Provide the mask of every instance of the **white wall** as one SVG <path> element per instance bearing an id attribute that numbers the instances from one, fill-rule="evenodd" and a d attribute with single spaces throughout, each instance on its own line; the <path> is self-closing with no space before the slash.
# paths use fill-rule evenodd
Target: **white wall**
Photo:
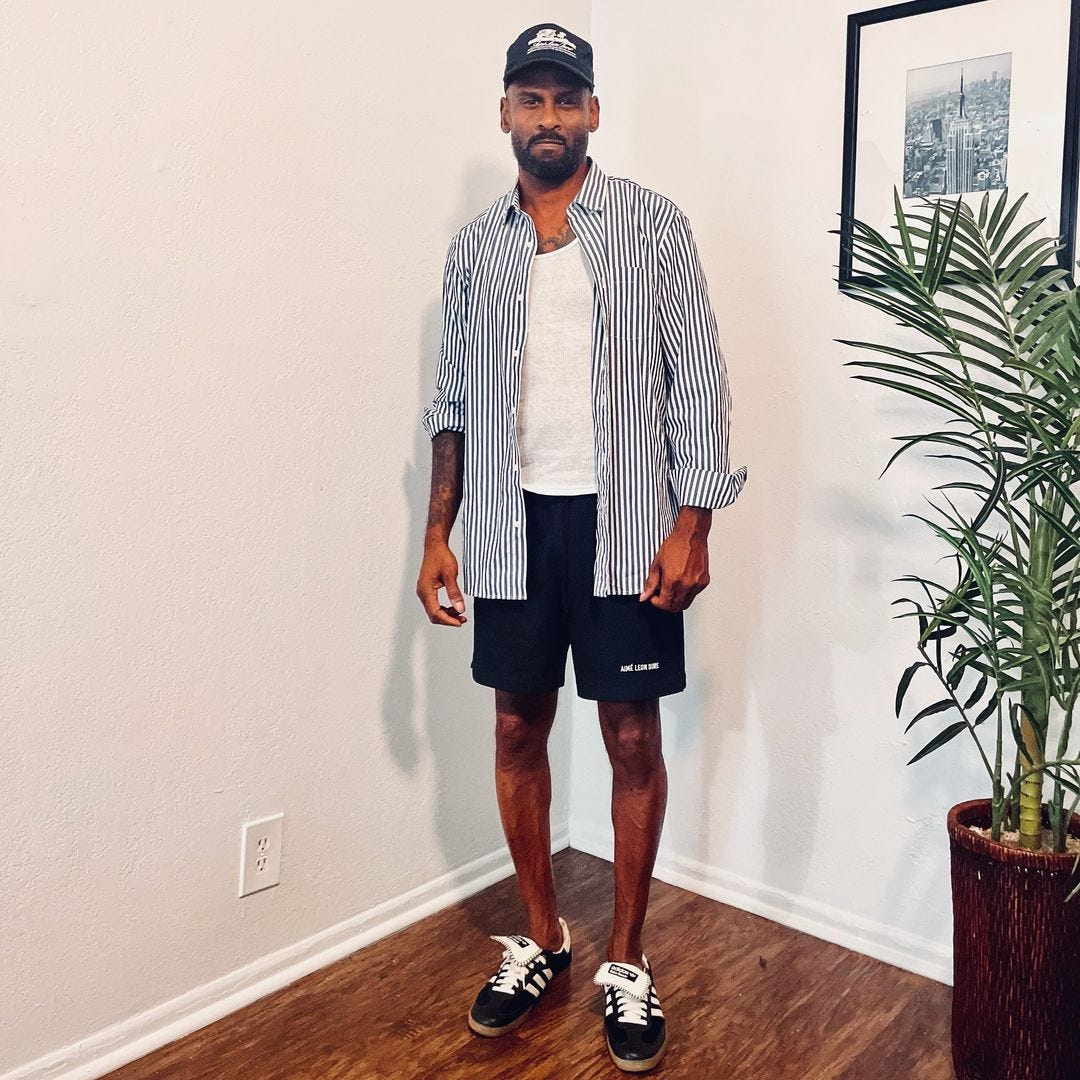
<path id="1" fill-rule="evenodd" d="M 0 775 L 0 1074 L 46 1054 L 23 1075 L 54 1075 L 115 1048 L 114 1066 L 334 958 L 510 870 L 494 798 L 491 692 L 471 683 L 470 634 L 429 627 L 413 593 L 425 519 L 430 447 L 418 423 L 436 365 L 441 267 L 450 234 L 514 182 L 515 163 L 496 119 L 505 46 L 523 27 L 548 16 L 588 34 L 585 0 L 550 3 L 443 5 L 188 3 L 39 3 L 6 6 L 3 180 L 6 258 L 0 269 L 0 504 Z M 245 899 L 236 898 L 241 821 L 285 811 L 283 884 Z M 553 736 L 555 830 L 566 830 L 567 717 Z"/>
<path id="2" fill-rule="evenodd" d="M 661 706 L 670 794 L 656 875 L 941 980 L 951 981 L 951 925 L 945 812 L 954 802 L 990 794 L 971 744 L 959 740 L 909 769 L 905 763 L 931 734 L 917 728 L 906 738 L 892 706 L 898 674 L 915 658 L 912 622 L 892 619 L 900 574 L 938 570 L 941 550 L 924 526 L 901 515 L 925 509 L 922 496 L 943 479 L 911 456 L 877 479 L 895 446 L 890 436 L 922 430 L 931 417 L 851 378 L 844 361 L 866 357 L 832 339 L 888 340 L 899 331 L 884 317 L 838 294 L 835 284 L 842 139 L 846 16 L 861 5 L 841 2 L 709 5 L 675 0 L 662 8 L 635 0 L 595 0 L 592 21 L 602 122 L 592 150 L 609 175 L 628 175 L 672 197 L 689 215 L 699 243 L 729 367 L 734 402 L 732 463 L 749 467 L 748 483 L 736 505 L 715 514 L 710 546 L 712 584 L 687 613 L 689 689 Z M 574 705 L 571 845 L 609 857 L 611 838 L 608 790 L 594 781 L 608 770 L 592 704 Z"/>

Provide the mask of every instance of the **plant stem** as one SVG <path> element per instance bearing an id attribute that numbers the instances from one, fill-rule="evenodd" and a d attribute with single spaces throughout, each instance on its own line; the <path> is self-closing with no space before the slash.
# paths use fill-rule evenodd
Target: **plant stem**
<path id="1" fill-rule="evenodd" d="M 992 809 L 991 838 L 995 841 L 1000 841 L 1004 814 L 1008 805 L 1004 798 L 1003 787 L 1001 780 L 1003 745 L 1003 725 L 1002 704 L 1000 694 L 997 702 L 996 725 L 996 750 L 992 781 Z"/>
<path id="2" fill-rule="evenodd" d="M 1051 825 L 1054 835 L 1054 852 L 1065 852 L 1067 844 L 1068 822 L 1064 813 L 1064 787 L 1059 774 L 1055 776 L 1054 788 L 1050 812 Z M 1074 682 L 1066 707 L 1062 730 L 1058 743 L 1058 760 L 1063 759 L 1067 751 L 1078 692 L 1080 692 L 1080 678 Z"/>

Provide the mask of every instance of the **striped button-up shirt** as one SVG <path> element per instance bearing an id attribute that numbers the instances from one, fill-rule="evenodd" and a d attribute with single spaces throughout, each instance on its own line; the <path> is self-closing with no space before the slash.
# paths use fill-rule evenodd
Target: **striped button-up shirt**
<path id="1" fill-rule="evenodd" d="M 591 381 L 597 489 L 596 549 L 594 595 L 640 594 L 654 555 L 672 530 L 681 505 L 719 509 L 734 502 L 747 480 L 746 466 L 732 471 L 729 464 L 730 397 L 726 370 L 701 264 L 686 216 L 668 199 L 632 181 L 605 176 L 590 157 L 585 181 L 567 210 L 568 221 L 580 243 L 593 284 Z M 465 433 L 462 502 L 462 591 L 475 596 L 508 599 L 526 598 L 526 524 L 518 455 L 516 414 L 528 321 L 529 277 L 537 242 L 534 224 L 521 207 L 516 186 L 456 233 L 449 245 L 442 284 L 442 339 L 434 397 L 423 411 L 422 425 L 432 438 L 443 429 Z"/>

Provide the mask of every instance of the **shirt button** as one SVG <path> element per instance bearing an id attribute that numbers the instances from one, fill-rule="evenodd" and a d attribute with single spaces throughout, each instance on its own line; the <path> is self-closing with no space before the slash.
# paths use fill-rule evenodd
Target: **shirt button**
<path id="1" fill-rule="evenodd" d="M 520 522 L 516 520 L 514 522 L 514 528 L 519 530 L 520 526 Z"/>

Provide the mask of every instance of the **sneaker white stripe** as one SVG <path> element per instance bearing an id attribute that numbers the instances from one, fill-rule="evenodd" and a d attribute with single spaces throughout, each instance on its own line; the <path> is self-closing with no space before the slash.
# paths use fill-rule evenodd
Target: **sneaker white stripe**
<path id="1" fill-rule="evenodd" d="M 523 988 L 536 998 L 540 996 L 541 990 L 528 983 L 527 982 Z"/>

